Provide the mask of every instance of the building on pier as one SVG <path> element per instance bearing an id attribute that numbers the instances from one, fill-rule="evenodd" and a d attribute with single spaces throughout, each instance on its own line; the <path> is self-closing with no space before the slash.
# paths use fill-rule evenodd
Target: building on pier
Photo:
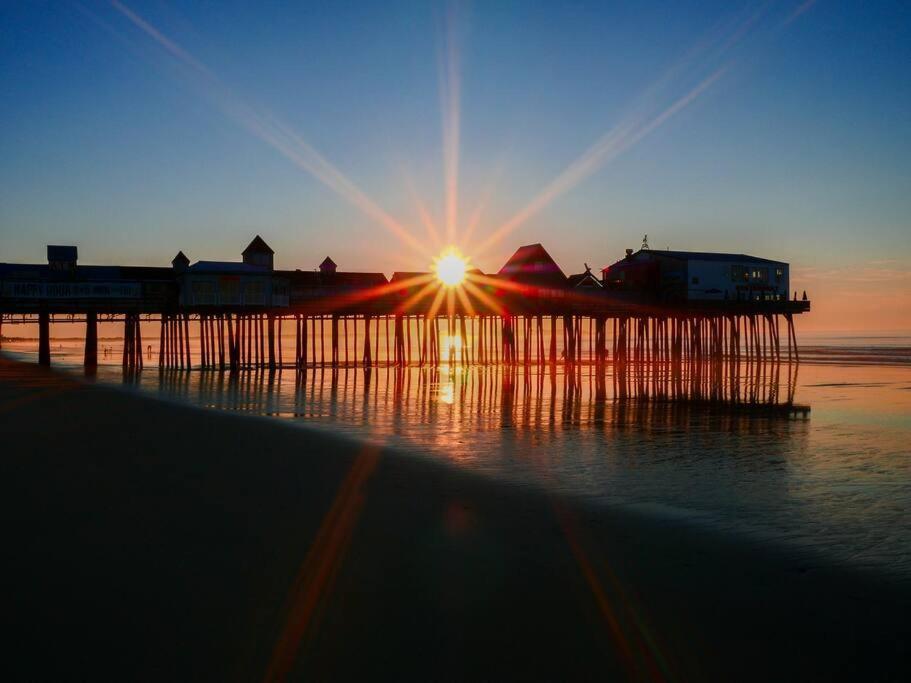
<path id="1" fill-rule="evenodd" d="M 433 274 L 428 272 L 395 271 L 389 281 L 394 286 L 394 290 L 397 295 L 401 297 L 408 296 L 414 294 L 425 287 L 427 283 L 434 280 Z"/>
<path id="2" fill-rule="evenodd" d="M 249 245 L 242 251 L 242 259 L 244 264 L 261 267 L 271 271 L 274 267 L 274 252 L 259 235 L 256 235 Z"/>
<path id="3" fill-rule="evenodd" d="M 624 258 L 602 270 L 602 283 L 606 290 L 640 294 L 665 302 L 731 301 L 754 302 L 787 301 L 789 288 L 789 264 L 782 262 L 741 254 L 643 249 L 636 252 L 629 250 Z"/>
<path id="4" fill-rule="evenodd" d="M 188 308 L 211 307 L 244 307 L 281 308 L 289 306 L 289 286 L 287 278 L 275 274 L 273 270 L 273 251 L 258 234 L 242 253 L 242 262 L 214 261 L 199 261 L 189 266 L 188 258 L 180 251 L 172 262 L 174 276 L 178 284 L 180 306 Z"/>
<path id="5" fill-rule="evenodd" d="M 77 264 L 77 250 L 75 246 L 47 246 L 47 264 L 20 264 L 0 263 L 0 304 L 4 312 L 13 313 L 18 311 L 30 313 L 40 309 L 53 313 L 65 313 L 93 311 L 150 312 L 177 304 L 177 294 L 172 269 L 140 266 L 102 266 Z"/>
<path id="6" fill-rule="evenodd" d="M 159 320 L 159 367 L 188 368 L 198 361 L 191 355 L 191 338 L 199 340 L 199 366 L 229 368 L 282 367 L 282 323 L 293 322 L 295 333 L 294 366 L 331 365 L 354 363 L 438 363 L 445 357 L 444 348 L 455 335 L 470 342 L 462 348 L 471 363 L 557 363 L 560 337 L 566 363 L 580 361 L 585 346 L 596 363 L 647 358 L 717 360 L 748 355 L 781 357 L 779 321 L 785 322 L 789 356 L 798 349 L 792 316 L 810 311 L 809 300 L 788 300 L 788 264 L 744 255 L 661 251 L 644 248 L 604 270 L 600 290 L 590 270 L 568 278 L 540 244 L 521 246 L 494 276 L 471 270 L 463 289 L 447 288 L 430 272 L 395 272 L 390 284 L 382 273 L 342 273 L 329 257 L 314 270 L 275 271 L 273 250 L 257 235 L 238 262 L 204 261 L 193 263 L 181 251 L 166 268 L 77 265 L 75 248 L 51 248 L 47 264 L 0 264 L 0 323 L 39 323 L 39 363 L 50 364 L 50 326 L 54 321 L 86 324 L 85 366 L 97 366 L 97 330 L 99 322 L 124 322 L 123 365 L 130 370 L 143 366 L 142 323 Z M 191 336 L 191 321 L 199 326 L 197 336 Z"/>
<path id="7" fill-rule="evenodd" d="M 495 290 L 494 294 L 506 309 L 514 313 L 525 314 L 551 312 L 562 306 L 569 292 L 568 279 L 560 267 L 540 243 L 519 247 L 493 278 L 502 282 Z"/>
<path id="8" fill-rule="evenodd" d="M 274 271 L 289 282 L 291 306 L 306 304 L 331 297 L 333 301 L 352 297 L 364 292 L 387 285 L 387 279 L 383 273 L 339 271 L 337 265 L 330 257 L 326 257 L 316 270 L 308 271 L 299 269 L 291 271 Z"/>
<path id="9" fill-rule="evenodd" d="M 602 282 L 591 272 L 591 267 L 585 264 L 585 273 L 571 274 L 567 279 L 567 284 L 569 288 L 592 292 L 596 292 L 603 289 Z"/>
<path id="10" fill-rule="evenodd" d="M 540 243 L 519 247 L 497 273 L 497 278 L 542 289 L 565 289 L 567 285 L 567 277 L 559 266 Z"/>

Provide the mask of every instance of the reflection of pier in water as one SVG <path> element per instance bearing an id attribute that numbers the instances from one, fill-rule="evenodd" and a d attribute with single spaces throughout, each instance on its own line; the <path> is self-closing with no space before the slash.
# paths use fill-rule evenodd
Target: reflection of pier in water
<path id="1" fill-rule="evenodd" d="M 159 374 L 157 388 L 164 395 L 219 409 L 317 421 L 344 422 L 370 425 L 382 415 L 406 431 L 411 424 L 433 424 L 444 418 L 462 428 L 554 424 L 583 425 L 603 423 L 620 425 L 657 420 L 675 421 L 697 413 L 724 417 L 732 426 L 760 417 L 807 417 L 810 407 L 794 404 L 798 364 L 735 360 L 698 363 L 631 362 L 605 366 L 596 364 L 565 366 L 408 367 L 364 368 L 319 368 L 308 373 L 256 371 L 236 373 L 164 370 Z M 125 373 L 125 382 L 142 382 L 142 373 Z"/>

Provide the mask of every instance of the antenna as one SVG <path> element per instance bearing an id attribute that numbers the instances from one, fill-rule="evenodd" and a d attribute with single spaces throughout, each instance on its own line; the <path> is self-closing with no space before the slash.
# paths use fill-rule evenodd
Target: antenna
<path id="1" fill-rule="evenodd" d="M 642 241 L 641 249 L 645 250 L 649 250 L 650 248 L 648 242 L 648 238 L 647 234 L 645 234 Z"/>

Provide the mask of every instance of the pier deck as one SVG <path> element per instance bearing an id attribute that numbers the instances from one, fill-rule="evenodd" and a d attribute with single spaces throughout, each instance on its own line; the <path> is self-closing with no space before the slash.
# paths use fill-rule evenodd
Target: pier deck
<path id="1" fill-rule="evenodd" d="M 50 323 L 85 324 L 85 365 L 97 365 L 97 323 L 115 321 L 124 325 L 123 366 L 130 369 L 143 367 L 142 322 L 159 322 L 158 359 L 160 367 L 191 367 L 190 338 L 198 336 L 200 351 L 197 366 L 234 370 L 253 367 L 396 364 L 437 364 L 451 356 L 443 346 L 459 338 L 458 362 L 465 364 L 515 364 L 580 363 L 585 345 L 593 362 L 716 360 L 746 357 L 778 359 L 782 357 L 780 322 L 785 321 L 787 358 L 799 358 L 793 317 L 810 310 L 808 299 L 743 300 L 674 300 L 645 293 L 609 289 L 583 290 L 571 287 L 565 277 L 555 284 L 473 273 L 464 286 L 471 296 L 457 288 L 447 288 L 428 273 L 418 273 L 380 284 L 347 273 L 328 276 L 302 271 L 255 271 L 275 282 L 268 297 L 222 304 L 196 290 L 173 268 L 105 266 L 74 266 L 59 270 L 48 265 L 0 264 L 0 325 L 38 323 L 40 364 L 50 364 Z M 296 341 L 294 358 L 283 358 L 279 337 L 291 324 Z M 349 329 L 357 352 L 349 355 Z"/>

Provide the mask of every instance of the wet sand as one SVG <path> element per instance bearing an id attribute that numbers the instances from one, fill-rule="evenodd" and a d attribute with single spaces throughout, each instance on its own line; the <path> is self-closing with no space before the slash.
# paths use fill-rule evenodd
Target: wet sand
<path id="1" fill-rule="evenodd" d="M 902 680 L 911 673 L 908 642 L 911 587 L 879 576 L 848 571 L 811 555 L 749 544 L 672 521 L 589 507 L 485 479 L 443 465 L 280 422 L 187 407 L 91 384 L 36 367 L 0 359 L 0 416 L 3 440 L 2 475 L 6 528 L 4 621 L 7 635 L 0 672 L 5 680 L 144 680 L 395 679 Z"/>

